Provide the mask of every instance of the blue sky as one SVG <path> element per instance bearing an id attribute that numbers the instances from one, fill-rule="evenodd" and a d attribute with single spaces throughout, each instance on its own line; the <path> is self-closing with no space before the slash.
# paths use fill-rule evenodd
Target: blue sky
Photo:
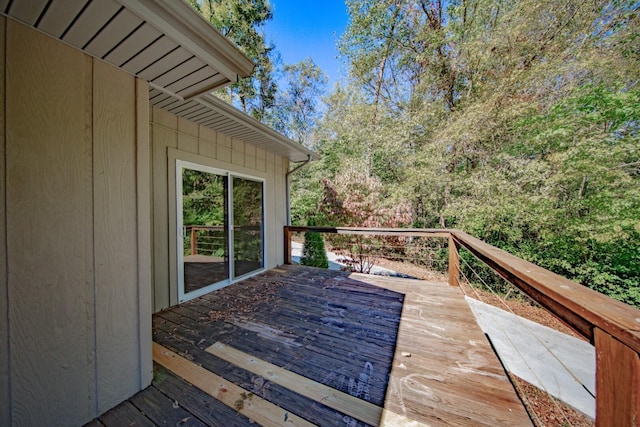
<path id="1" fill-rule="evenodd" d="M 334 83 L 347 73 L 337 56 L 336 42 L 343 33 L 346 27 L 348 19 L 344 0 L 270 0 L 273 10 L 273 19 L 263 27 L 268 40 L 274 42 L 277 49 L 280 53 L 284 64 L 294 64 L 308 57 L 312 58 L 329 77 L 328 89 L 332 88 Z"/>

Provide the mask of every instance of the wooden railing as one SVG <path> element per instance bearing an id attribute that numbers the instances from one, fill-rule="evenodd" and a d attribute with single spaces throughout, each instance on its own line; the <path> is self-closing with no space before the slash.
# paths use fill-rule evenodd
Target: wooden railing
<path id="1" fill-rule="evenodd" d="M 464 247 L 503 278 L 517 287 L 587 339 L 595 346 L 596 356 L 596 426 L 640 426 L 640 310 L 606 296 L 492 246 L 461 231 L 450 229 L 385 229 L 338 227 L 303 227 L 289 226 L 284 228 L 285 263 L 291 264 L 291 233 L 313 231 L 324 233 L 389 236 L 418 236 L 448 239 L 449 257 L 449 285 L 459 286 L 460 274 L 459 248 Z"/>
<path id="2" fill-rule="evenodd" d="M 221 231 L 225 230 L 225 226 L 215 226 L 193 225 L 184 226 L 185 230 L 185 235 L 189 235 L 190 239 L 190 255 L 198 255 L 198 231 Z"/>
<path id="3" fill-rule="evenodd" d="M 189 238 L 190 255 L 197 255 L 203 251 L 206 253 L 211 252 L 216 248 L 220 248 L 225 249 L 227 244 L 225 234 L 227 227 L 220 225 L 213 226 L 199 225 L 188 225 L 184 227 L 184 236 Z M 237 242 L 241 240 L 255 242 L 255 239 L 259 239 L 259 234 L 262 233 L 262 225 L 242 225 L 242 226 L 233 226 L 234 238 Z M 202 232 L 220 232 L 220 236 L 203 235 L 198 234 Z"/>

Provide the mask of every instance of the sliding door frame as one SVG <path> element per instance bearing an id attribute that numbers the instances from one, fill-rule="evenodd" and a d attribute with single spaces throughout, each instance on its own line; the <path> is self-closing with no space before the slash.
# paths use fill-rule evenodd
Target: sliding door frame
<path id="1" fill-rule="evenodd" d="M 245 169 L 197 155 L 171 150 L 169 154 L 169 171 L 175 178 L 169 188 L 169 199 L 174 208 L 170 210 L 170 223 L 174 225 L 170 240 L 174 255 L 170 267 L 174 272 L 172 276 L 176 285 L 171 287 L 176 291 L 179 303 L 189 300 L 224 287 L 265 271 L 267 258 L 266 250 L 267 242 L 266 223 L 268 225 L 266 205 L 266 178 L 256 171 L 240 170 Z M 186 294 L 184 283 L 183 210 L 183 200 L 182 189 L 184 168 L 225 176 L 228 180 L 227 189 L 227 215 L 228 251 L 229 261 L 228 270 L 229 274 L 227 279 L 201 288 Z M 234 228 L 233 193 L 233 178 L 240 178 L 261 183 L 262 193 L 261 201 L 262 217 L 261 243 L 262 267 L 235 278 Z"/>

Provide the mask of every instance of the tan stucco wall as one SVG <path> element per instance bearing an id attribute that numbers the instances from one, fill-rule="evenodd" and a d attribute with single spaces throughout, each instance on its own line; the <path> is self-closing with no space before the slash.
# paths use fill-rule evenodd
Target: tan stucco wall
<path id="1" fill-rule="evenodd" d="M 5 77 L 0 82 L 0 112 L 2 119 L 0 162 L 3 168 L 0 180 L 0 323 L 0 425 L 81 425 L 148 385 L 151 379 L 150 332 L 151 303 L 149 293 L 150 243 L 140 239 L 140 223 L 148 223 L 149 197 L 140 204 L 137 194 L 150 189 L 149 174 L 135 154 L 144 151 L 149 142 L 138 129 L 142 126 L 148 129 L 147 85 L 108 65 L 11 20 L 0 18 L 0 63 Z M 145 218 L 139 222 L 139 210 Z"/>
<path id="2" fill-rule="evenodd" d="M 288 160 L 237 139 L 230 138 L 224 134 L 181 118 L 157 108 L 151 108 L 151 127 L 153 182 L 153 238 L 154 310 L 158 311 L 178 302 L 175 231 L 167 233 L 167 230 L 176 230 L 175 185 L 175 159 L 183 160 L 237 173 L 265 179 L 265 217 L 266 267 L 271 268 L 283 263 L 283 228 L 286 222 L 285 176 L 288 169 Z"/>

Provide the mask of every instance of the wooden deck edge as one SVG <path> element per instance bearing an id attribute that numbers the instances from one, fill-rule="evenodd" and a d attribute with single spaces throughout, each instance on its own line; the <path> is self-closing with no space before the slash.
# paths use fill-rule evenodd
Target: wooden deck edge
<path id="1" fill-rule="evenodd" d="M 264 378 L 310 399 L 370 425 L 379 425 L 382 414 L 382 408 L 369 402 L 355 397 L 280 367 L 254 357 L 217 341 L 205 350 L 205 351 Z"/>
<path id="2" fill-rule="evenodd" d="M 403 306 L 393 359 L 393 367 L 389 375 L 389 382 L 380 426 L 423 427 L 435 424 L 468 425 L 485 425 L 533 426 L 532 421 L 524 405 L 491 342 L 483 331 L 459 287 L 451 286 L 443 280 L 418 280 L 351 273 L 350 278 L 404 294 Z M 484 375 L 493 380 L 498 380 L 500 385 L 487 385 L 485 391 L 495 393 L 496 404 L 479 400 L 477 385 L 468 384 L 468 374 L 449 378 L 447 385 L 438 376 L 458 371 L 460 364 L 475 372 L 475 383 L 484 383 Z M 449 318 L 448 326 L 440 320 L 438 325 L 449 330 L 432 330 L 422 316 L 425 306 L 432 312 L 439 311 L 440 319 Z M 409 378 L 418 386 L 433 387 L 434 396 L 423 402 L 424 394 L 408 389 L 401 391 L 404 378 Z M 437 356 L 430 352 L 425 353 L 424 349 L 445 349 L 449 344 L 463 349 L 472 339 L 474 344 L 465 351 L 453 350 L 448 354 L 439 350 Z M 459 398 L 455 402 L 447 398 L 446 388 L 456 391 Z M 469 356 L 469 351 L 485 358 L 479 366 Z M 413 410 L 403 412 L 405 404 L 410 401 L 414 405 Z M 454 341 L 448 341 L 454 331 L 463 335 Z M 458 313 L 454 318 L 446 316 L 451 313 Z M 426 359 L 431 370 L 426 370 Z M 431 297 L 424 300 L 425 292 Z M 471 396 L 475 388 L 475 398 Z M 466 319 L 463 326 L 461 318 Z M 444 418 L 445 414 L 451 418 Z"/>
<path id="3" fill-rule="evenodd" d="M 314 426 L 315 424 L 293 414 L 248 391 L 188 360 L 153 341 L 153 358 L 155 362 L 163 366 L 196 387 L 259 424 L 263 426 Z"/>

